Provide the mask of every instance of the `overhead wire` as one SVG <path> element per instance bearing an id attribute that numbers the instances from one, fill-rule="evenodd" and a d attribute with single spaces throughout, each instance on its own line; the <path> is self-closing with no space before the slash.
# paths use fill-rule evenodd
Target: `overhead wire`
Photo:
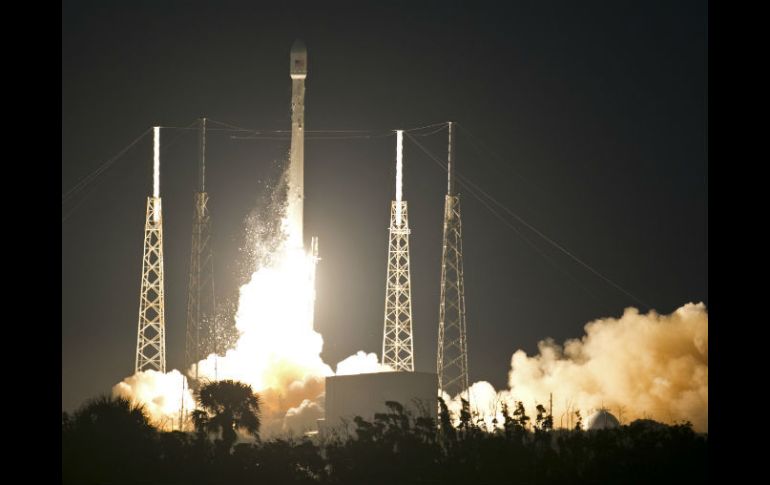
<path id="1" fill-rule="evenodd" d="M 596 296 L 581 284 L 570 274 L 560 267 L 536 245 L 524 235 L 521 231 L 490 205 L 490 202 L 504 211 L 541 238 L 611 286 L 637 302 L 650 308 L 651 306 L 632 294 L 581 259 L 566 248 L 540 231 L 458 171 L 458 179 L 464 188 L 508 228 L 512 230 L 554 267 L 564 272 L 590 294 Z M 65 193 L 62 198 L 62 204 L 75 195 L 81 192 L 102 174 L 152 130 L 149 128 L 116 155 L 104 163 Z M 340 133 L 356 133 L 356 135 L 344 136 L 312 136 L 305 139 L 327 140 L 384 138 L 395 135 L 395 130 L 307 130 L 306 133 Z M 252 133 L 257 136 L 241 137 L 231 135 L 230 139 L 256 139 L 289 141 L 290 137 L 263 136 L 269 134 L 288 134 L 291 130 L 258 130 L 245 128 L 224 122 L 207 118 L 211 122 L 226 127 L 226 129 L 210 128 L 206 131 L 245 132 Z M 416 136 L 425 137 L 433 135 L 441 131 L 448 125 L 447 121 L 403 130 L 410 139 L 427 155 L 442 168 L 446 169 L 446 165 L 415 139 Z M 477 137 L 461 124 L 457 124 L 472 140 L 478 148 L 484 149 L 494 157 L 502 161 L 501 157 L 491 150 Z M 87 197 L 83 197 L 61 220 L 65 222 Z M 197 120 L 187 127 L 161 127 L 165 129 L 194 130 Z M 164 151 L 171 147 L 180 137 L 182 132 L 164 147 Z M 427 133 L 414 133 L 431 128 L 435 128 Z M 520 174 L 518 176 L 537 186 Z"/>
<path id="2" fill-rule="evenodd" d="M 480 154 L 484 151 L 490 155 L 491 155 L 492 159 L 496 159 L 500 164 L 495 166 L 502 171 L 504 170 L 499 167 L 504 167 L 511 173 L 518 178 L 526 182 L 543 193 L 547 192 L 543 187 L 526 177 L 520 172 L 512 167 L 508 160 L 507 160 L 492 150 L 477 136 L 471 132 L 461 123 L 455 123 L 464 133 L 468 135 L 468 139 Z"/>
<path id="3" fill-rule="evenodd" d="M 148 128 L 133 141 L 116 154 L 116 155 L 109 159 L 92 172 L 83 178 L 66 192 L 62 197 L 62 203 L 79 192 L 93 180 L 105 171 L 152 130 L 152 128 Z"/>
<path id="4" fill-rule="evenodd" d="M 416 136 L 425 137 L 434 135 L 444 130 L 448 125 L 448 123 L 443 123 L 440 127 L 427 133 L 419 134 L 415 133 L 410 136 Z"/>
<path id="5" fill-rule="evenodd" d="M 102 175 L 153 129 L 148 128 L 127 146 L 92 172 L 87 175 L 62 195 L 62 206 L 92 185 Z M 231 135 L 230 139 L 248 139 L 290 141 L 291 130 L 260 130 L 246 128 L 222 121 L 207 118 L 207 121 L 225 127 L 221 128 L 208 127 L 207 132 L 246 133 L 252 133 L 252 136 L 239 136 Z M 336 130 L 306 130 L 312 136 L 306 136 L 306 140 L 339 140 L 362 139 L 376 139 L 394 136 L 395 130 Z M 443 129 L 447 122 L 442 122 L 406 129 L 405 132 L 414 132 L 415 136 L 429 136 Z M 197 120 L 186 126 L 160 126 L 165 130 L 197 131 Z M 88 195 L 88 191 L 62 218 L 62 222 L 66 221 L 82 204 Z M 169 143 L 164 145 L 162 149 L 165 153 L 177 140 L 181 133 Z M 440 127 L 430 133 L 421 134 L 416 132 L 436 127 Z"/>
<path id="6" fill-rule="evenodd" d="M 515 226 L 491 205 L 471 187 L 466 184 L 464 178 L 459 180 L 460 185 L 464 188 L 504 225 L 513 231 L 520 237 L 547 262 L 554 268 L 563 273 L 595 300 L 599 300 L 595 293 L 578 280 L 568 271 L 558 265 L 555 261 L 533 242 L 522 233 L 520 229 Z M 444 170 L 447 170 L 447 165 L 431 153 L 423 146 L 414 140 L 412 140 L 428 155 L 431 160 Z"/>
<path id="7" fill-rule="evenodd" d="M 121 152 L 106 163 L 101 166 L 105 167 L 95 175 L 78 189 L 74 192 L 75 186 L 64 195 L 70 198 L 76 194 L 81 192 L 89 186 L 93 189 L 99 181 L 98 177 L 104 173 L 109 167 L 130 149 L 134 145 L 144 137 L 148 133 L 153 130 L 151 127 L 125 148 Z M 66 222 L 83 203 L 87 199 L 91 192 L 87 192 L 62 218 L 62 223 Z M 161 148 L 161 153 L 167 153 L 185 132 L 183 131 L 175 136 L 169 143 L 164 144 Z M 63 196 L 62 204 L 65 205 L 65 199 Z M 196 124 L 197 120 L 190 125 Z M 95 171 L 90 175 L 94 175 Z M 186 127 L 185 130 L 190 127 Z"/>
<path id="8" fill-rule="evenodd" d="M 649 308 L 653 308 L 651 306 L 622 287 L 592 267 L 563 246 L 552 239 L 533 226 L 509 208 L 496 199 L 458 171 L 458 179 L 463 187 L 465 187 L 469 192 L 489 209 L 489 205 L 484 203 L 482 199 L 476 192 L 481 194 L 494 204 L 514 218 L 541 238 L 610 285 L 635 301 Z M 433 154 L 411 135 L 407 135 L 413 142 L 435 162 L 446 169 L 446 165 Z M 496 211 L 491 211 L 499 218 L 500 218 Z M 506 224 L 510 228 L 514 229 L 510 224 Z M 515 231 L 520 235 L 520 231 Z M 542 251 L 537 251 L 542 255 Z M 528 241 L 525 237 L 524 241 Z"/>

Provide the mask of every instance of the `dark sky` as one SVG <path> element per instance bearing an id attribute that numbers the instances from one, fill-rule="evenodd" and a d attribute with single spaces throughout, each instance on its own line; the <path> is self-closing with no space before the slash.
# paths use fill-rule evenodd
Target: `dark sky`
<path id="1" fill-rule="evenodd" d="M 301 2 L 67 2 L 62 7 L 62 194 L 153 125 L 188 126 L 200 115 L 242 126 L 276 130 L 290 129 L 289 48 L 298 36 L 308 45 L 306 129 L 381 130 L 416 127 L 449 120 L 459 122 L 458 170 L 527 221 L 657 311 L 667 314 L 686 302 L 708 301 L 708 163 L 707 4 L 703 2 L 495 2 L 382 2 L 364 7 L 359 3 Z M 70 410 L 133 373 L 146 196 L 151 193 L 152 142 L 149 135 L 63 207 L 62 240 L 62 408 Z M 583 335 L 583 325 L 592 319 L 620 315 L 625 307 L 638 304 L 542 241 L 512 218 L 508 221 L 550 258 L 550 263 L 467 193 L 462 195 L 470 378 L 505 386 L 511 354 L 518 348 L 534 353 L 539 340 L 550 337 L 558 341 Z M 322 356 L 330 366 L 358 350 L 381 353 L 388 216 L 394 189 L 395 137 L 374 139 L 306 140 L 306 235 L 319 235 L 322 260 L 318 268 L 316 326 L 326 342 Z M 222 133 L 209 136 L 208 189 L 213 220 L 218 296 L 236 291 L 243 221 L 278 176 L 289 142 L 278 140 L 234 140 Z M 435 371 L 444 173 L 409 140 L 405 142 L 405 199 L 409 201 L 416 371 Z M 167 367 L 180 367 L 184 357 L 185 304 L 196 164 L 195 132 L 163 129 L 162 144 L 170 144 L 161 161 L 166 269 Z M 440 158 L 446 157 L 446 131 L 419 140 Z M 469 132 L 489 148 L 479 150 Z"/>

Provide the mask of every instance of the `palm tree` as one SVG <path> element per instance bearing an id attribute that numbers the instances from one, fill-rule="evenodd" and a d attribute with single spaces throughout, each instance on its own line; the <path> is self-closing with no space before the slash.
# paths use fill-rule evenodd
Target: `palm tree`
<path id="1" fill-rule="evenodd" d="M 198 433 L 220 433 L 222 444 L 228 452 L 236 440 L 236 429 L 242 429 L 259 439 L 258 435 L 260 424 L 260 401 L 258 395 L 254 393 L 250 385 L 232 380 L 224 380 L 210 383 L 202 386 L 197 393 L 197 399 L 201 408 L 193 412 L 192 418 Z"/>
<path id="2" fill-rule="evenodd" d="M 130 400 L 120 397 L 101 396 L 88 401 L 71 415 L 62 416 L 62 439 L 63 483 L 112 483 L 135 482 L 141 479 L 144 470 L 152 469 L 156 461 L 157 432 L 153 427 L 143 406 L 134 404 Z"/>

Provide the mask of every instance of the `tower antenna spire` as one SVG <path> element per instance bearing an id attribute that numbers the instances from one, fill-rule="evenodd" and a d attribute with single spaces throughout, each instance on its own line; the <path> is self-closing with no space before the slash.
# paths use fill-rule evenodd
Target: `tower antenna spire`
<path id="1" fill-rule="evenodd" d="M 165 336 L 164 273 L 162 215 L 159 180 L 160 162 L 159 158 L 160 126 L 154 128 L 153 195 L 147 198 L 146 219 L 144 235 L 144 242 L 137 343 L 135 363 L 135 372 L 149 370 L 166 371 Z"/>
<path id="2" fill-rule="evenodd" d="M 208 207 L 209 198 L 205 186 L 206 136 L 206 117 L 199 118 L 198 184 L 194 197 L 194 207 L 191 250 L 190 270 L 189 268 L 185 352 L 185 369 L 192 381 L 192 387 L 197 388 L 199 377 L 198 362 L 211 353 L 220 353 L 218 329 L 216 324 L 213 257 L 213 251 L 211 237 L 211 219 Z"/>
<path id="3" fill-rule="evenodd" d="M 392 201 L 391 210 L 385 304 L 382 363 L 388 365 L 395 371 L 414 372 L 412 325 L 412 315 L 410 273 L 408 210 L 406 201 L 402 200 L 403 130 L 397 130 L 397 162 L 396 185 L 396 200 Z"/>
<path id="4" fill-rule="evenodd" d="M 468 370 L 465 297 L 464 291 L 462 243 L 462 229 L 460 203 L 460 195 L 455 193 L 454 174 L 456 161 L 454 155 L 455 146 L 453 126 L 453 122 L 448 122 L 448 140 L 447 193 L 445 201 L 441 269 L 437 370 L 439 381 L 439 392 L 445 392 L 452 397 L 465 392 L 465 399 L 470 402 Z"/>

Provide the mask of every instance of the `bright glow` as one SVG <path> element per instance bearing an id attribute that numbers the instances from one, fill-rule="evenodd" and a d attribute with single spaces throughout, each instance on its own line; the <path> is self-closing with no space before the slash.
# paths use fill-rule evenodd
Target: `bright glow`
<path id="1" fill-rule="evenodd" d="M 186 382 L 186 377 L 175 369 L 165 374 L 154 370 L 141 371 L 125 379 L 112 388 L 113 395 L 127 398 L 144 405 L 153 423 L 162 429 L 170 430 L 174 427 L 178 426 L 180 407 L 184 401 L 184 408 L 189 411 L 195 408 L 194 400 Z"/>
<path id="2" fill-rule="evenodd" d="M 159 186 L 159 172 L 160 166 L 159 157 L 160 127 L 154 127 L 154 164 L 153 191 L 153 197 L 158 198 L 160 193 Z"/>
<path id="3" fill-rule="evenodd" d="M 400 202 L 402 201 L 402 170 L 403 154 L 402 156 L 403 148 L 403 130 L 397 130 L 397 151 L 396 174 L 396 199 L 397 203 L 396 210 L 396 220 L 397 226 L 401 226 L 401 206 Z"/>
<path id="4" fill-rule="evenodd" d="M 402 198 L 401 188 L 403 184 L 403 176 L 402 172 L 403 166 L 404 132 L 404 130 L 396 130 L 396 203 L 396 225 L 401 226 L 401 196 Z"/>
<path id="5" fill-rule="evenodd" d="M 397 152 L 396 175 L 396 200 L 401 203 L 402 197 L 402 175 L 403 153 L 403 130 L 397 130 Z"/>
<path id="6" fill-rule="evenodd" d="M 379 363 L 376 353 L 367 353 L 363 351 L 358 351 L 357 353 L 348 357 L 337 364 L 336 375 L 350 375 L 366 373 L 388 372 L 392 372 L 393 368 L 388 365 Z"/>
<path id="7" fill-rule="evenodd" d="M 307 254 L 303 249 L 294 247 L 284 238 L 274 252 L 259 260 L 270 262 L 254 271 L 249 282 L 241 287 L 238 308 L 235 317 L 239 338 L 234 347 L 226 352 L 224 357 L 212 354 L 198 363 L 199 375 L 203 381 L 218 379 L 233 379 L 247 383 L 259 394 L 262 402 L 262 425 L 260 434 L 263 438 L 289 431 L 301 432 L 311 425 L 315 431 L 315 421 L 323 410 L 324 377 L 334 375 L 333 369 L 319 357 L 323 347 L 323 337 L 313 329 L 313 304 L 315 297 L 315 245 Z M 158 420 L 176 416 L 176 424 L 183 397 L 181 382 L 170 384 L 162 378 L 179 372 L 175 370 L 165 375 L 139 373 L 114 387 L 112 392 L 131 397 L 139 402 L 163 402 L 163 407 L 154 406 L 151 411 Z M 377 362 L 377 354 L 360 352 L 338 363 L 338 372 L 349 374 L 390 370 Z M 255 244 L 255 253 L 264 253 L 263 247 L 273 247 L 263 241 Z M 184 396 L 185 408 L 188 413 L 194 408 Z M 292 222 L 285 219 L 281 223 L 290 232 Z M 248 228 L 257 234 L 261 228 Z M 150 378 L 152 384 L 144 384 Z M 184 395 L 191 397 L 188 390 Z"/>
<path id="8" fill-rule="evenodd" d="M 217 378 L 222 379 L 233 379 L 248 383 L 256 390 L 286 385 L 314 376 L 324 376 L 333 375 L 331 368 L 322 361 L 319 355 L 323 346 L 323 339 L 313 328 L 311 304 L 314 298 L 314 283 L 312 279 L 314 262 L 303 250 L 284 246 L 280 249 L 271 266 L 261 268 L 252 274 L 251 281 L 240 289 L 239 307 L 236 316 L 236 326 L 241 334 L 235 348 L 228 351 L 225 356 L 217 360 Z M 199 373 L 205 378 L 214 379 L 214 355 L 200 362 Z"/>
<path id="9" fill-rule="evenodd" d="M 322 405 L 324 390 L 324 378 L 335 374 L 320 356 L 323 346 L 323 337 L 313 329 L 313 304 L 315 297 L 314 280 L 316 260 L 311 252 L 291 247 L 289 241 L 285 241 L 271 258 L 272 264 L 263 267 L 254 272 L 249 283 L 241 287 L 236 322 L 240 337 L 234 348 L 218 359 L 212 354 L 199 363 L 199 373 L 204 378 L 228 379 L 234 379 L 250 384 L 255 391 L 259 392 L 263 402 L 263 437 L 293 429 L 296 433 L 305 430 L 298 427 L 313 423 Z M 378 367 L 376 353 L 361 359 L 358 355 L 344 360 L 341 366 L 349 373 L 376 372 L 383 369 Z M 283 220 L 284 227 L 291 222 Z"/>

